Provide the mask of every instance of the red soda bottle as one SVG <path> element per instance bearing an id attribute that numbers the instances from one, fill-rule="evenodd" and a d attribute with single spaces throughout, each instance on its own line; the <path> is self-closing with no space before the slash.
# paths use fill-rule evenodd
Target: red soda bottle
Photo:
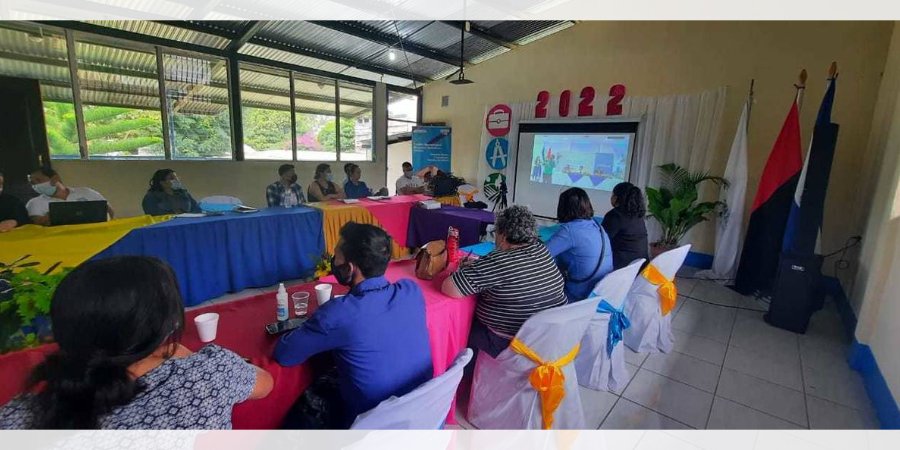
<path id="1" fill-rule="evenodd" d="M 452 264 L 458 262 L 459 257 L 458 253 L 459 247 L 459 230 L 451 226 L 450 226 L 448 230 L 447 244 L 448 262 Z"/>

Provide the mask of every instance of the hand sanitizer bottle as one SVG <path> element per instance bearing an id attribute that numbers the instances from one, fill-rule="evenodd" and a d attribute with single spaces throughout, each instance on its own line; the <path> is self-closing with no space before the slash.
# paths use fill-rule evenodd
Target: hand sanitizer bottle
<path id="1" fill-rule="evenodd" d="M 276 317 L 277 321 L 285 321 L 289 319 L 289 314 L 288 295 L 285 288 L 283 283 L 280 283 L 276 297 L 277 303 Z"/>

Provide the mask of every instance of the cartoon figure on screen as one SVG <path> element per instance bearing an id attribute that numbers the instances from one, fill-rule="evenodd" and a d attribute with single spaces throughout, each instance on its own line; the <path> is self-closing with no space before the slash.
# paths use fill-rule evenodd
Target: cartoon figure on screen
<path id="1" fill-rule="evenodd" d="M 531 175 L 531 181 L 535 181 L 539 182 L 541 181 L 542 167 L 542 161 L 540 156 L 535 158 Z"/>
<path id="2" fill-rule="evenodd" d="M 552 183 L 552 178 L 553 172 L 558 162 L 555 156 L 552 152 L 552 149 L 548 148 L 544 154 L 543 180 L 541 181 L 544 183 Z"/>

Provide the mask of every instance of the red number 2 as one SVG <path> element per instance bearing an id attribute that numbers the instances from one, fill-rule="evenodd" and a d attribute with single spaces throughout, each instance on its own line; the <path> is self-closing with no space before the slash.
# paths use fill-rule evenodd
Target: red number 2
<path id="1" fill-rule="evenodd" d="M 578 113 L 579 117 L 589 116 L 593 116 L 593 107 L 592 103 L 594 99 L 595 95 L 595 89 L 589 86 L 584 88 L 583 88 L 580 94 L 581 101 L 579 102 Z"/>
<path id="2" fill-rule="evenodd" d="M 609 94 L 611 97 L 607 105 L 607 116 L 619 115 L 622 114 L 622 108 L 621 101 L 625 95 L 625 86 L 620 84 L 610 86 Z"/>
<path id="3" fill-rule="evenodd" d="M 565 90 L 561 93 L 558 107 L 559 111 L 559 117 L 567 117 L 569 114 L 570 105 L 571 97 L 571 90 Z"/>
<path id="4" fill-rule="evenodd" d="M 547 118 L 547 106 L 550 99 L 550 95 L 548 91 L 540 91 L 537 96 L 537 103 L 535 107 L 535 118 Z"/>

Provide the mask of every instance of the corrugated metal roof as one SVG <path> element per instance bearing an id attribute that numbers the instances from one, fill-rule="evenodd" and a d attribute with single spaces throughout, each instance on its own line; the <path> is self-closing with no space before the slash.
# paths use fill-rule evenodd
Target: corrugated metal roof
<path id="1" fill-rule="evenodd" d="M 152 36 L 214 48 L 223 49 L 230 43 L 230 40 L 222 37 L 150 21 L 116 20 L 97 20 L 88 22 L 90 23 L 131 32 Z"/>
<path id="2" fill-rule="evenodd" d="M 316 69 L 334 73 L 339 73 L 348 67 L 348 66 L 318 59 L 261 46 L 253 44 L 248 44 L 241 48 L 240 53 L 265 59 L 269 59 L 308 68 Z"/>
<path id="3" fill-rule="evenodd" d="M 259 38 L 272 40 L 328 54 L 349 58 L 365 60 L 378 52 L 386 50 L 387 46 L 349 35 L 304 21 L 274 21 L 266 24 L 257 35 Z"/>

